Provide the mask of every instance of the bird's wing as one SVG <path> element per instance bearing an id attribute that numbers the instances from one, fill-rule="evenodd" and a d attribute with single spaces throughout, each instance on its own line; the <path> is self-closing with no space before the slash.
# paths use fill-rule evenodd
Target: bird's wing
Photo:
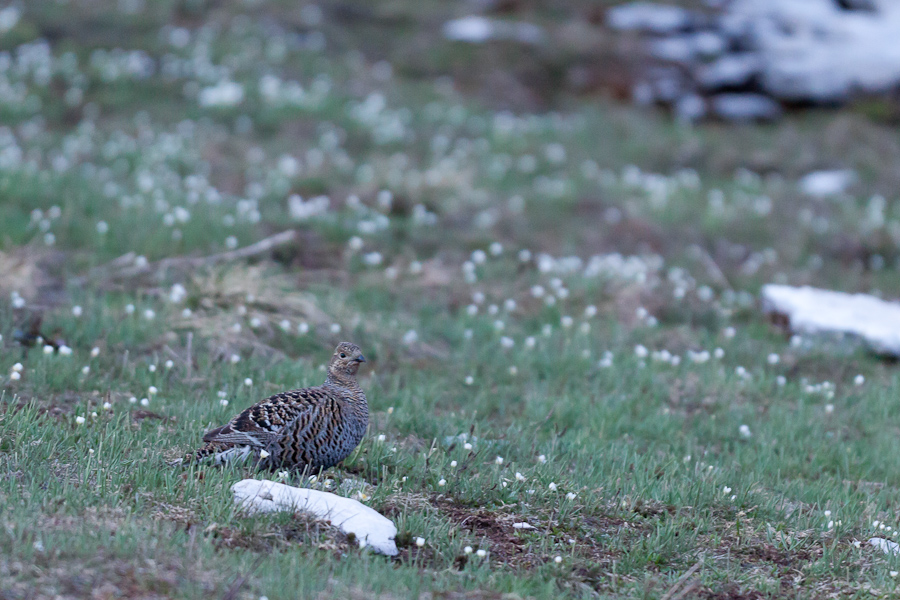
<path id="1" fill-rule="evenodd" d="M 334 395 L 322 387 L 302 389 L 304 396 L 304 404 L 306 409 L 299 411 L 296 415 L 284 428 L 284 433 L 289 434 L 292 439 L 306 441 L 314 437 L 319 438 L 327 431 L 329 418 L 334 416 Z"/>
<path id="2" fill-rule="evenodd" d="M 289 424 L 294 422 L 300 415 L 314 411 L 316 399 L 321 395 L 317 388 L 306 388 L 276 394 L 246 409 L 225 425 L 207 432 L 203 438 L 203 442 L 213 442 L 264 448 L 281 437 Z"/>

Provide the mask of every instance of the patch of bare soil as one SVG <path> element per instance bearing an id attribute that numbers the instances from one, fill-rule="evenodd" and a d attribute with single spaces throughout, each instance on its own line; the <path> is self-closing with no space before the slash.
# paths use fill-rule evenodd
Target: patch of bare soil
<path id="1" fill-rule="evenodd" d="M 246 549 L 256 552 L 266 553 L 297 545 L 307 546 L 330 552 L 338 559 L 359 547 L 355 536 L 345 534 L 335 527 L 302 513 L 291 514 L 286 524 L 275 525 L 263 530 L 211 525 L 204 531 L 212 537 L 214 545 L 219 549 Z"/>
<path id="2" fill-rule="evenodd" d="M 401 594 L 389 592 L 378 593 L 356 587 L 349 587 L 336 581 L 331 581 L 327 589 L 316 595 L 316 600 L 406 600 L 413 597 L 406 593 Z M 416 600 L 528 600 L 513 594 L 503 594 L 495 592 L 477 591 L 462 592 L 452 591 L 445 591 L 441 592 L 426 592 L 415 596 Z"/>
<path id="3" fill-rule="evenodd" d="M 61 276 L 55 275 L 66 258 L 63 253 L 37 249 L 29 246 L 16 249 L 9 252 L 0 252 L 0 294 L 8 297 L 14 291 L 27 300 L 29 309 L 52 307 L 60 304 L 65 300 L 64 282 Z"/>

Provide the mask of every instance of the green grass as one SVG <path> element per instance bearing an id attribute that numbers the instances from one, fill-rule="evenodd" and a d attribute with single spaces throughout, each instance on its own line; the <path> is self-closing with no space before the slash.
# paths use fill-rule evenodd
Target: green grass
<path id="1" fill-rule="evenodd" d="M 898 561 L 865 545 L 868 537 L 896 535 L 900 450 L 897 370 L 850 341 L 806 339 L 795 345 L 761 316 L 755 296 L 764 282 L 781 281 L 898 297 L 900 150 L 894 131 L 851 111 L 796 114 L 774 127 L 677 126 L 667 118 L 566 89 L 559 71 L 585 51 L 568 44 L 563 24 L 591 8 L 573 0 L 550 12 L 523 2 L 517 17 L 541 22 L 560 44 L 529 58 L 502 44 L 465 48 L 440 40 L 439 24 L 457 14 L 440 3 L 323 4 L 322 19 L 293 2 L 147 2 L 142 14 L 124 14 L 130 2 L 28 2 L 16 27 L 0 38 L 14 65 L 1 74 L 27 102 L 0 97 L 0 376 L 0 598 L 102 597 L 343 598 L 827 598 L 895 595 Z M 372 413 L 368 435 L 348 460 L 311 481 L 296 474 L 256 473 L 241 465 L 172 467 L 168 463 L 199 446 L 203 433 L 275 390 L 317 384 L 335 342 L 356 341 L 369 359 L 360 376 Z M 400 555 L 392 560 L 359 549 L 338 531 L 299 515 L 245 516 L 234 507 L 229 486 L 245 477 L 269 477 L 356 497 L 395 520 Z M 810 169 L 854 167 L 862 178 L 846 197 L 821 200 L 801 196 L 795 180 Z M 198 265 L 190 260 L 246 246 L 290 228 L 296 240 L 250 258 Z M 235 106 L 202 106 L 197 95 L 223 79 L 243 85 L 244 99 Z M 290 212 L 290 195 L 329 197 L 326 209 L 300 219 Z M 273 101 L 263 73 L 305 90 L 298 102 Z M 156 67 L 146 78 L 130 68 L 143 61 L 113 49 L 143 51 Z M 31 329 L 72 354 L 19 343 Z M 503 82 L 508 75 L 535 93 L 523 104 Z M 186 44 L 171 44 L 173 26 L 190 31 Z"/>

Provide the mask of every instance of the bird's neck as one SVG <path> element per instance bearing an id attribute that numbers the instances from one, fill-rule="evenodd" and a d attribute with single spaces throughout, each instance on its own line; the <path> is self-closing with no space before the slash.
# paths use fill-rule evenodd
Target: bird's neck
<path id="1" fill-rule="evenodd" d="M 335 370 L 328 373 L 325 383 L 327 384 L 352 388 L 358 388 L 359 386 L 355 375 L 348 373 Z"/>

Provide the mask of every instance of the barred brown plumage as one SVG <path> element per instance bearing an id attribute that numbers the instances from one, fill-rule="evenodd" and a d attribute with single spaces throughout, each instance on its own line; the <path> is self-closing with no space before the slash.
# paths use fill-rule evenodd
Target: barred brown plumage
<path id="1" fill-rule="evenodd" d="M 368 409 L 367 398 L 355 379 L 359 366 L 365 359 L 357 345 L 343 341 L 337 346 L 328 366 L 327 376 L 324 385 L 278 393 L 246 409 L 224 426 L 209 431 L 202 439 L 206 444 L 195 453 L 194 459 L 216 456 L 217 462 L 237 457 L 252 457 L 258 467 L 270 469 L 289 468 L 316 470 L 336 465 L 350 454 L 364 436 L 368 423 Z"/>

